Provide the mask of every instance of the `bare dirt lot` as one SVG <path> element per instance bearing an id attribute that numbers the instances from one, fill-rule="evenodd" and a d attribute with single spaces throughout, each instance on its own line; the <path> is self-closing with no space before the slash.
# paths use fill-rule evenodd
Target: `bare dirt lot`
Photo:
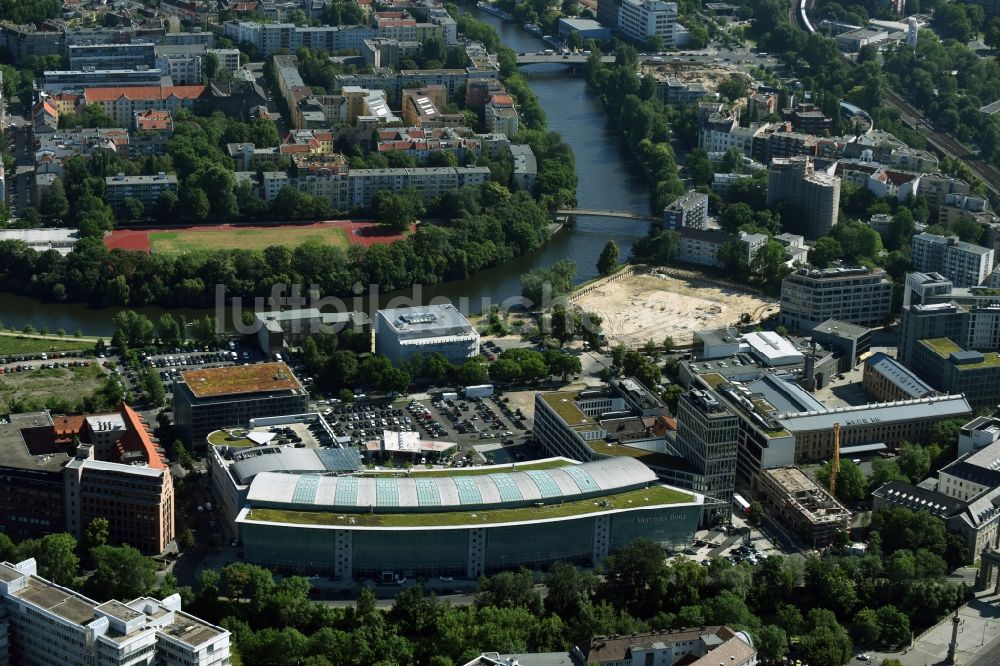
<path id="1" fill-rule="evenodd" d="M 694 331 L 736 324 L 742 314 L 747 313 L 755 320 L 778 309 L 777 300 L 706 280 L 657 274 L 653 275 L 636 275 L 602 285 L 574 302 L 584 310 L 598 313 L 603 319 L 602 328 L 612 344 L 622 342 L 628 346 L 637 346 L 651 339 L 659 344 L 669 334 L 679 346 L 691 344 Z"/>

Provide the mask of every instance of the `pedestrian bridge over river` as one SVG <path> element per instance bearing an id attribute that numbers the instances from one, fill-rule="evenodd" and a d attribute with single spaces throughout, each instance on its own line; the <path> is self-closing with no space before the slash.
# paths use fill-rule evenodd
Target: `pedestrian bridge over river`
<path id="1" fill-rule="evenodd" d="M 550 64 L 581 65 L 586 63 L 589 56 L 581 54 L 569 54 L 565 55 L 561 54 L 544 55 L 529 53 L 516 56 L 516 62 L 518 66 L 537 64 Z M 615 62 L 615 55 L 603 55 L 601 58 L 602 62 L 610 64 Z"/>
<path id="2" fill-rule="evenodd" d="M 570 215 L 580 217 L 606 217 L 626 219 L 641 220 L 656 222 L 662 219 L 655 216 L 641 214 L 629 211 L 617 210 L 589 209 L 559 209 L 555 211 L 555 215 Z"/>

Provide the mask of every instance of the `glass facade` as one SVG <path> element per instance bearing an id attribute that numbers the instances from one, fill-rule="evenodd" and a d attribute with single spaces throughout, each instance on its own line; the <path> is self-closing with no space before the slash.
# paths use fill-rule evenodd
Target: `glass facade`
<path id="1" fill-rule="evenodd" d="M 490 528 L 486 530 L 487 545 L 485 563 L 487 573 L 524 566 L 531 568 L 537 568 L 559 560 L 583 564 L 591 562 L 593 550 L 593 516 L 577 520 L 548 522 L 533 524 Z"/>
<path id="2" fill-rule="evenodd" d="M 443 575 L 464 576 L 467 568 L 468 531 L 463 529 L 441 530 L 380 530 L 355 530 L 353 537 L 353 569 L 355 577 L 375 578 L 388 571 L 407 576 L 430 576 Z"/>

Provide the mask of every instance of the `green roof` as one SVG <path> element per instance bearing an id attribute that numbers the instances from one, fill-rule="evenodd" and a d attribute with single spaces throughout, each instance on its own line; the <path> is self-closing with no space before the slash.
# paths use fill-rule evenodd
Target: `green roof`
<path id="1" fill-rule="evenodd" d="M 676 465 L 676 458 L 663 453 L 655 452 L 620 444 L 609 443 L 604 439 L 587 441 L 586 443 L 589 448 L 596 453 L 606 456 L 624 456 L 638 459 L 648 466 L 661 466 Z"/>
<path id="2" fill-rule="evenodd" d="M 728 380 L 722 375 L 718 373 L 707 373 L 705 374 L 699 375 L 701 379 L 705 381 L 713 390 L 717 389 L 720 385 L 728 382 Z"/>
<path id="3" fill-rule="evenodd" d="M 542 393 L 540 395 L 543 401 L 559 415 L 567 424 L 571 426 L 594 423 L 594 420 L 584 414 L 576 404 L 579 394 L 575 392 L 565 391 Z"/>
<path id="4" fill-rule="evenodd" d="M 959 345 L 947 338 L 933 338 L 920 341 L 940 356 L 947 357 L 952 353 L 964 351 Z"/>
<path id="5" fill-rule="evenodd" d="M 436 513 L 413 513 L 381 514 L 367 513 L 349 514 L 326 512 L 312 512 L 257 508 L 251 509 L 246 516 L 248 521 L 287 523 L 303 525 L 354 527 L 413 527 L 479 525 L 492 525 L 517 522 L 572 517 L 615 510 L 687 503 L 695 500 L 693 495 L 664 486 L 651 487 L 589 499 L 542 506 L 478 511 L 459 511 Z"/>
<path id="6" fill-rule="evenodd" d="M 931 339 L 925 339 L 920 341 L 940 356 L 947 358 L 953 353 L 959 353 L 965 351 L 958 344 L 947 338 L 935 338 Z M 953 366 L 960 371 L 969 370 L 975 370 L 990 367 L 1000 366 L 1000 354 L 993 352 L 987 352 L 983 354 L 983 360 L 978 362 L 970 363 L 957 363 Z"/>
<path id="7" fill-rule="evenodd" d="M 245 437 L 232 438 L 227 430 L 217 430 L 208 435 L 208 442 L 214 446 L 249 447 L 254 446 L 254 442 Z"/>

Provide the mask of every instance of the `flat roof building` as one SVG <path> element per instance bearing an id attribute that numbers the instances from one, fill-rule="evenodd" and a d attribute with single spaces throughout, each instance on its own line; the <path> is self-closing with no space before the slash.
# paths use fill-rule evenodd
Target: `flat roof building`
<path id="1" fill-rule="evenodd" d="M 666 207 L 663 212 L 663 228 L 675 230 L 683 227 L 697 229 L 706 229 L 708 222 L 708 195 L 700 192 L 691 191 L 678 198 Z"/>
<path id="2" fill-rule="evenodd" d="M 691 541 L 700 517 L 704 497 L 659 484 L 655 473 L 637 460 L 621 457 L 589 463 L 532 469 L 529 462 L 524 471 L 508 468 L 485 474 L 470 474 L 457 470 L 447 476 L 414 474 L 410 477 L 258 474 L 251 484 L 246 505 L 237 519 L 247 561 L 263 565 L 322 572 L 341 579 L 449 575 L 470 578 L 523 566 L 535 568 L 557 561 L 594 565 L 641 535 L 669 549 L 678 549 Z"/>
<path id="3" fill-rule="evenodd" d="M 131 198 L 140 201 L 147 210 L 151 210 L 157 205 L 160 194 L 168 191 L 176 194 L 178 190 L 178 180 L 176 175 L 160 172 L 154 175 L 144 175 L 126 176 L 122 173 L 112 176 L 105 177 L 105 199 L 116 211 L 120 211 L 125 200 Z"/>
<path id="4" fill-rule="evenodd" d="M 752 666 L 757 663 L 757 652 L 749 635 L 745 632 L 738 632 L 721 625 L 677 629 L 668 631 L 615 636 L 595 636 L 583 649 L 573 648 L 578 663 L 602 666 L 641 666 L 647 664 L 698 666 Z"/>
<path id="5" fill-rule="evenodd" d="M 924 232 L 913 236 L 911 260 L 914 270 L 920 273 L 937 273 L 951 281 L 954 287 L 968 287 L 977 286 L 984 283 L 993 269 L 995 250 L 959 240 L 957 237 L 947 237 Z"/>
<path id="6" fill-rule="evenodd" d="M 364 312 L 322 312 L 316 308 L 275 311 L 254 312 L 254 324 L 257 328 L 257 341 L 263 353 L 268 354 L 283 351 L 287 348 L 301 345 L 307 337 L 321 333 L 336 334 L 347 329 L 369 336 L 369 350 L 370 352 L 371 321 Z"/>
<path id="7" fill-rule="evenodd" d="M 708 522 L 728 522 L 731 512 L 731 505 L 736 479 L 738 426 L 738 418 L 713 391 L 705 389 L 694 389 L 680 396 L 678 403 L 676 448 L 679 455 L 689 462 L 704 479 L 705 494 L 721 502 L 717 508 L 703 518 Z"/>
<path id="8" fill-rule="evenodd" d="M 149 597 L 141 597 L 127 603 L 114 600 L 100 603 L 38 576 L 35 559 L 29 559 L 16 564 L 5 562 L 0 565 L 0 598 L 7 612 L 0 622 L 10 650 L 11 663 L 27 666 L 58 664 L 62 666 L 84 666 L 97 663 L 110 663 L 133 666 L 155 663 L 201 666 L 228 666 L 230 662 L 230 632 L 182 611 L 180 594 L 174 594 L 161 600 Z"/>
<path id="9" fill-rule="evenodd" d="M 464 316 L 451 304 L 378 310 L 377 317 L 375 346 L 377 353 L 386 355 L 393 363 L 398 363 L 418 353 L 425 354 L 440 353 L 453 363 L 460 364 L 479 354 L 479 334 Z"/>
<path id="10" fill-rule="evenodd" d="M 830 319 L 813 328 L 810 335 L 813 341 L 831 349 L 835 352 L 838 358 L 838 370 L 842 372 L 848 371 L 853 368 L 869 353 L 870 347 L 871 330 L 867 327 L 860 326 L 834 319 Z"/>
<path id="11" fill-rule="evenodd" d="M 883 269 L 860 267 L 833 267 L 825 269 L 801 268 L 794 271 L 783 279 L 781 291 L 780 322 L 791 329 L 807 331 L 831 318 L 853 324 L 868 327 L 880 327 L 891 311 L 893 285 Z"/>
<path id="12" fill-rule="evenodd" d="M 308 409 L 308 394 L 285 363 L 276 362 L 208 369 L 183 371 L 173 384 L 173 400 L 175 423 L 179 434 L 186 443 L 201 447 L 207 434 L 220 428 L 241 426 L 253 418 L 306 413 Z"/>
<path id="13" fill-rule="evenodd" d="M 816 171 L 811 158 L 803 156 L 784 158 L 774 158 L 768 171 L 767 204 L 769 208 L 782 201 L 793 207 L 802 217 L 803 235 L 808 239 L 816 239 L 828 234 L 837 221 L 839 206 L 841 182 L 839 177 Z M 771 138 L 785 135 L 774 133 Z"/>
<path id="14" fill-rule="evenodd" d="M 964 394 L 973 408 L 995 407 L 1000 401 L 1000 355 L 996 352 L 983 352 L 972 350 L 965 350 L 948 338 L 931 338 L 918 341 L 913 351 L 910 367 L 918 375 L 939 391 L 957 394 Z"/>

